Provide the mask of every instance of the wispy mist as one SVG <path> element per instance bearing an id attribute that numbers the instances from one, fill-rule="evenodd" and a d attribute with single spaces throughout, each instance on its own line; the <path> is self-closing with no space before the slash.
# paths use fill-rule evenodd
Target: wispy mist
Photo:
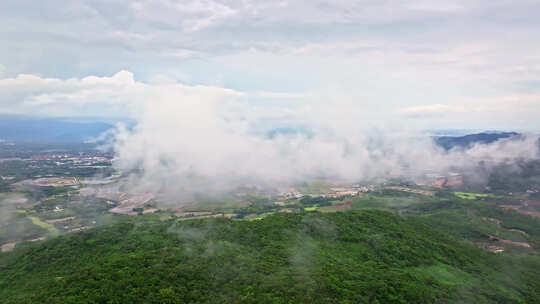
<path id="1" fill-rule="evenodd" d="M 120 126 L 115 130 L 113 146 L 117 157 L 114 164 L 122 172 L 138 172 L 132 177 L 133 189 L 173 194 L 176 199 L 190 198 L 194 193 L 209 193 L 229 190 L 241 184 L 271 184 L 275 186 L 287 185 L 315 178 L 325 178 L 337 180 L 359 181 L 388 176 L 411 176 L 428 170 L 445 172 L 453 168 L 472 168 L 482 161 L 492 164 L 510 162 L 516 159 L 532 159 L 538 157 L 538 139 L 536 135 L 527 135 L 501 140 L 491 144 L 478 144 L 466 149 L 445 150 L 437 146 L 431 137 L 419 131 L 365 125 L 361 120 L 362 109 L 352 103 L 332 102 L 318 103 L 307 110 L 301 106 L 289 107 L 286 114 L 268 107 L 264 109 L 250 107 L 243 98 L 239 98 L 235 92 L 196 87 L 191 88 L 171 86 L 169 91 L 155 95 L 140 112 L 136 126 L 131 129 Z M 271 137 L 259 130 L 280 128 L 285 123 L 290 126 L 304 126 L 298 132 L 274 133 Z"/>

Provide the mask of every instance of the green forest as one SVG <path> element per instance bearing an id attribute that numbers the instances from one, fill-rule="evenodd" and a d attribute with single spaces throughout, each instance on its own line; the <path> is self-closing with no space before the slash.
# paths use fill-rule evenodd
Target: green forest
<path id="1" fill-rule="evenodd" d="M 445 233 L 431 225 L 432 217 L 403 217 L 386 211 L 360 210 L 356 211 L 330 213 L 308 212 L 287 214 L 277 213 L 258 220 L 207 219 L 180 221 L 160 219 L 158 215 L 148 215 L 125 219 L 118 223 L 74 234 L 61 236 L 39 244 L 28 243 L 12 252 L 0 254 L 0 298 L 3 303 L 540 303 L 540 258 L 532 253 L 510 254 L 495 254 L 481 250 L 471 242 Z"/>

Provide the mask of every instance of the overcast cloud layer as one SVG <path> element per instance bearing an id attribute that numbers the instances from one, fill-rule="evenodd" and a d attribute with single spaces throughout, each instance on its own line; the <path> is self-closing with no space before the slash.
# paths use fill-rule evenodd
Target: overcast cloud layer
<path id="1" fill-rule="evenodd" d="M 246 182 L 279 185 L 320 177 L 358 181 L 384 176 L 412 176 L 432 170 L 445 173 L 454 168 L 474 168 L 481 159 L 491 165 L 538 157 L 538 136 L 531 134 L 465 150 L 443 151 L 418 129 L 483 129 L 539 131 L 540 121 L 540 1 L 481 0 L 477 1 L 341 1 L 219 1 L 215 0 L 181 1 L 166 0 L 140 1 L 7 1 L 0 1 L 0 113 L 39 116 L 129 118 L 137 123 L 132 129 L 119 125 L 110 138 L 116 154 L 114 166 L 123 172 L 137 172 L 131 184 L 136 191 L 172 192 L 170 197 L 185 199 L 199 191 L 227 190 Z"/>
<path id="2" fill-rule="evenodd" d="M 268 107 L 273 117 L 307 108 L 326 109 L 328 104 L 346 104 L 360 120 L 375 125 L 388 123 L 426 128 L 460 128 L 539 129 L 540 103 L 540 1 L 478 0 L 474 1 L 174 1 L 11 1 L 0 2 L 0 112 L 56 116 L 126 116 L 135 114 L 124 112 L 125 104 L 138 105 L 152 102 L 139 93 L 142 88 L 178 83 L 188 86 L 204 85 L 209 91 L 232 90 L 258 109 Z"/>

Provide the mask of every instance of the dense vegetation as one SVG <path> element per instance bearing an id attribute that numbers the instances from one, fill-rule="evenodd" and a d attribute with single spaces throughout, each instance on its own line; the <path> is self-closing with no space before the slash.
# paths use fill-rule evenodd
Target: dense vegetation
<path id="1" fill-rule="evenodd" d="M 299 203 L 304 207 L 309 207 L 315 205 L 320 207 L 325 206 L 331 206 L 334 199 L 326 197 L 316 197 L 306 196 L 301 199 L 300 199 Z"/>
<path id="2" fill-rule="evenodd" d="M 0 256 L 0 299 L 5 303 L 432 303 L 540 303 L 540 261 L 536 255 L 505 256 L 488 253 L 432 228 L 415 218 L 405 218 L 383 211 L 366 210 L 324 214 L 320 213 L 276 214 L 254 221 L 215 219 L 178 221 L 172 220 L 162 221 L 155 215 L 132 218 L 116 224 L 50 240 L 41 244 L 31 244 Z"/>

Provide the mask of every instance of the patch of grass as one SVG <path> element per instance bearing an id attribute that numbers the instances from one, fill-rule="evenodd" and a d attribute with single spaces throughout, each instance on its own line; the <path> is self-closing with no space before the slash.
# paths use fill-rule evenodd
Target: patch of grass
<path id="1" fill-rule="evenodd" d="M 350 206 L 343 204 L 336 204 L 332 206 L 328 206 L 320 207 L 318 210 L 318 211 L 323 212 L 334 212 L 345 211 L 351 208 L 350 207 Z"/>
<path id="2" fill-rule="evenodd" d="M 319 207 L 318 205 L 314 205 L 314 206 L 304 208 L 305 211 L 315 211 L 320 208 Z"/>
<path id="3" fill-rule="evenodd" d="M 58 234 L 58 230 L 51 224 L 48 223 L 41 220 L 37 217 L 31 216 L 27 217 L 32 221 L 33 224 L 37 226 L 48 230 L 49 232 L 50 233 L 54 235 Z"/>
<path id="4" fill-rule="evenodd" d="M 454 192 L 455 195 L 461 199 L 474 200 L 481 198 L 491 197 L 495 197 L 494 195 L 490 194 L 475 193 L 465 192 Z"/>
<path id="5" fill-rule="evenodd" d="M 193 204 L 193 206 L 186 206 L 184 210 L 188 212 L 193 211 L 202 211 L 219 212 L 217 211 L 226 212 L 231 212 L 235 210 L 235 209 L 247 207 L 250 203 L 246 201 L 238 201 L 232 197 L 225 197 L 221 199 L 206 199 L 199 202 Z"/>
<path id="6" fill-rule="evenodd" d="M 439 199 L 434 197 L 422 196 L 412 194 L 409 196 L 397 196 L 386 195 L 369 194 L 361 196 L 355 197 L 351 199 L 353 209 L 373 209 L 396 210 L 405 209 L 415 205 L 419 205 L 428 202 L 433 202 Z"/>

